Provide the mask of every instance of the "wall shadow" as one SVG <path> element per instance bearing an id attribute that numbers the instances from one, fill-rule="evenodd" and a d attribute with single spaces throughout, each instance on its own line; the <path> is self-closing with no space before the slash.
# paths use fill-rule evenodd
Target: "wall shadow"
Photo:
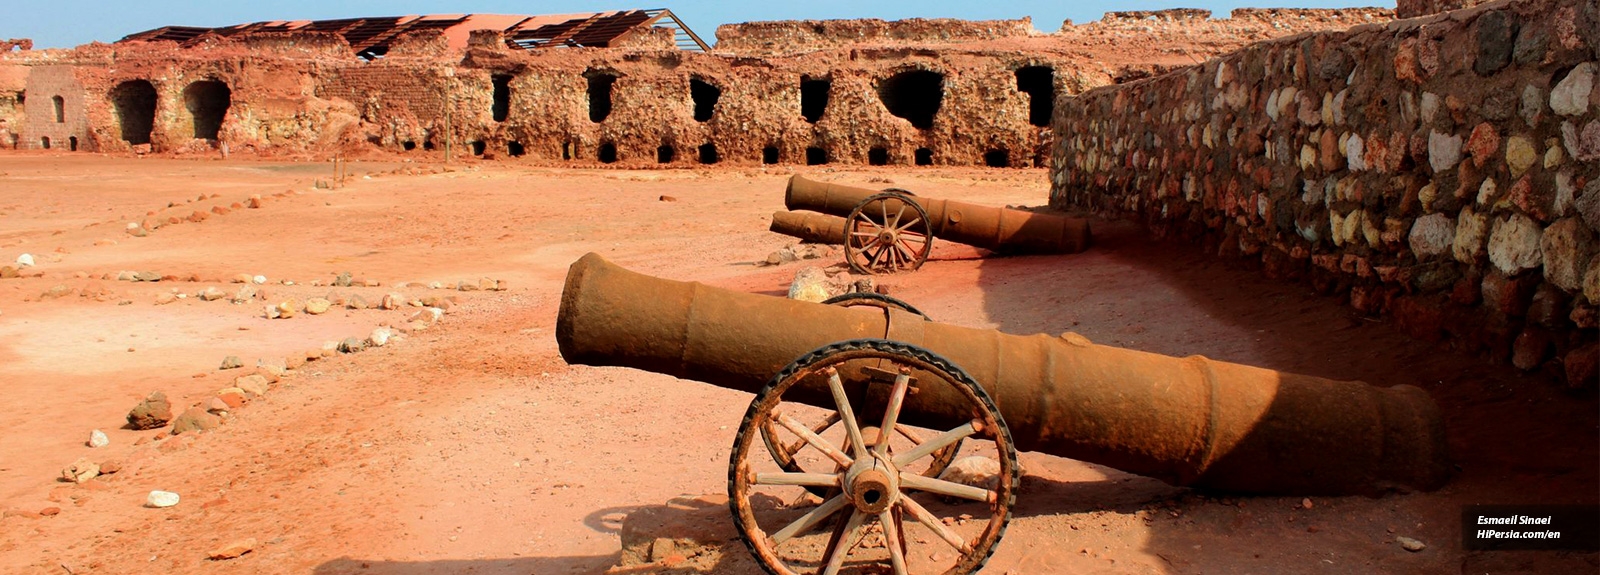
<path id="1" fill-rule="evenodd" d="M 1154 240 L 1136 224 L 1095 220 L 1095 246 L 1084 254 L 1056 256 L 992 257 L 979 264 L 978 282 L 989 321 L 1014 334 L 1077 332 L 1095 343 L 1181 357 L 1192 355 L 1338 380 L 1361 380 L 1383 388 L 1406 383 L 1427 390 L 1441 408 L 1454 475 L 1443 489 L 1427 493 L 1399 489 L 1377 498 L 1359 496 L 1330 498 L 1343 512 L 1340 517 L 1293 510 L 1299 497 L 1241 497 L 1239 510 L 1209 511 L 1215 504 L 1187 503 L 1174 510 L 1184 519 L 1151 521 L 1144 553 L 1166 559 L 1163 573 L 1211 572 L 1251 564 L 1270 572 L 1301 572 L 1274 560 L 1295 555 L 1277 550 L 1263 552 L 1252 540 L 1287 536 L 1301 556 L 1328 553 L 1365 560 L 1341 572 L 1453 572 L 1480 566 L 1492 572 L 1505 568 L 1530 572 L 1573 572 L 1600 564 L 1595 554 L 1528 554 L 1515 559 L 1461 549 L 1459 517 L 1462 505 L 1492 503 L 1595 503 L 1600 497 L 1600 408 L 1593 394 L 1571 395 L 1543 378 L 1407 336 L 1385 322 L 1363 317 L 1339 298 L 1318 296 L 1311 286 L 1266 278 L 1249 263 L 1219 258 L 1213 248 L 1175 240 Z M 1429 552 L 1393 555 L 1400 534 L 1429 541 Z M 1295 515 L 1317 517 L 1315 526 L 1293 525 Z M 1279 410 L 1288 399 L 1279 396 L 1268 410 Z M 1325 439 L 1307 437 L 1306 447 Z M 1314 561 L 1303 572 L 1317 572 Z"/>

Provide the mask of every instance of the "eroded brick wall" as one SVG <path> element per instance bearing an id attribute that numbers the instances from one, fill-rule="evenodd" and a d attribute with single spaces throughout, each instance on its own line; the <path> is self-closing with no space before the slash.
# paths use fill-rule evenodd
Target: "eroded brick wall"
<path id="1" fill-rule="evenodd" d="M 69 65 L 34 66 L 28 77 L 23 112 L 30 121 L 24 122 L 16 147 L 24 149 L 71 149 L 93 150 L 87 138 L 87 121 L 84 109 L 86 104 L 85 91 L 75 76 L 76 67 Z"/>
<path id="2" fill-rule="evenodd" d="M 1415 337 L 1451 343 L 1590 386 L 1594 385 L 1596 306 L 1600 301 L 1600 113 L 1600 14 L 1591 0 L 1528 0 L 1496 3 L 1441 15 L 1264 42 L 1184 70 L 1124 85 L 1097 89 L 1062 102 L 1054 125 L 1061 137 L 1052 155 L 1052 204 L 1145 221 L 1156 233 L 1206 239 L 1219 253 L 1259 260 L 1269 276 L 1307 279 L 1323 293 L 1337 294 L 1362 313 L 1389 316 Z"/>

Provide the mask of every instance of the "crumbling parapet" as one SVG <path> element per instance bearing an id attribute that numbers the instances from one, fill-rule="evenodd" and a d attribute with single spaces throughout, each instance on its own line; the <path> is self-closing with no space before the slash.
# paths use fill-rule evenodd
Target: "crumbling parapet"
<path id="1" fill-rule="evenodd" d="M 18 51 L 28 51 L 33 49 L 33 40 L 26 38 L 14 38 L 6 40 L 0 41 L 0 54 Z"/>
<path id="2" fill-rule="evenodd" d="M 757 56 L 802 53 L 854 45 L 891 44 L 944 44 L 1024 37 L 1035 34 L 1030 17 L 1012 20 L 971 20 L 915 18 L 895 21 L 872 19 L 775 21 L 723 24 L 716 29 L 716 50 L 721 53 Z"/>
<path id="3" fill-rule="evenodd" d="M 1442 341 L 1592 388 L 1598 378 L 1579 356 L 1595 354 L 1600 282 L 1600 118 L 1600 17 L 1589 3 L 1573 0 L 1527 0 L 1492 4 L 1420 21 L 1408 20 L 1264 42 L 1163 76 L 1094 90 L 1061 102 L 1054 128 L 1063 135 L 1052 155 L 1052 203 L 1146 222 L 1155 233 L 1204 240 L 1221 254 L 1257 259 L 1271 276 L 1308 279 L 1321 293 L 1343 297 L 1362 314 L 1390 316 L 1403 330 L 1425 340 Z"/>
<path id="4" fill-rule="evenodd" d="M 1472 7 L 1491 1 L 1492 0 L 1397 0 L 1396 14 L 1397 18 L 1412 18 Z"/>

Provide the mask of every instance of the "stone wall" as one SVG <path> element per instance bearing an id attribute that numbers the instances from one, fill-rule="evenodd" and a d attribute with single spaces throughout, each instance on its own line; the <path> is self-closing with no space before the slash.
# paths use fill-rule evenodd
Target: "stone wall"
<path id="1" fill-rule="evenodd" d="M 1218 253 L 1259 261 L 1269 276 L 1309 280 L 1319 291 L 1345 298 L 1359 313 L 1388 316 L 1415 337 L 1456 345 L 1571 380 L 1573 385 L 1594 386 L 1596 303 L 1600 301 L 1600 258 L 1596 258 L 1600 213 L 1600 18 L 1595 2 L 1575 0 L 1502 1 L 1440 15 L 1273 40 L 1155 78 L 1094 90 L 1060 102 L 1054 126 L 1061 137 L 1052 153 L 1052 204 L 1144 221 L 1156 234 L 1205 239 Z"/>

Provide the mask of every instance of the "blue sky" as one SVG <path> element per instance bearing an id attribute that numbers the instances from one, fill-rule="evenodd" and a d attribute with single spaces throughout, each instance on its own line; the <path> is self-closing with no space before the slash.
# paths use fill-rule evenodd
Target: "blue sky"
<path id="1" fill-rule="evenodd" d="M 396 0 L 378 1 L 282 0 L 271 2 L 137 0 L 114 2 L 70 0 L 7 3 L 0 25 L 0 38 L 32 38 L 38 48 L 69 47 L 93 41 L 112 42 L 127 34 L 167 25 L 220 26 L 264 20 L 321 19 L 435 13 L 496 13 L 529 14 L 584 12 L 632 8 L 669 8 L 710 43 L 718 24 L 764 20 L 874 18 L 890 20 L 914 17 L 977 19 L 1004 19 L 1031 16 L 1036 29 L 1053 32 L 1068 18 L 1079 23 L 1097 19 L 1106 11 L 1189 7 L 1211 9 L 1218 18 L 1237 6 L 1304 7 L 1393 6 L 1393 1 L 1342 2 L 1335 0 L 1302 0 L 1242 2 L 1185 1 L 1098 1 L 1068 2 L 1060 0 L 955 1 L 949 0 L 902 1 L 778 0 L 719 2 L 696 0 L 636 0 L 631 2 L 612 0 L 569 0 L 561 2 L 536 2 L 501 0 Z"/>

